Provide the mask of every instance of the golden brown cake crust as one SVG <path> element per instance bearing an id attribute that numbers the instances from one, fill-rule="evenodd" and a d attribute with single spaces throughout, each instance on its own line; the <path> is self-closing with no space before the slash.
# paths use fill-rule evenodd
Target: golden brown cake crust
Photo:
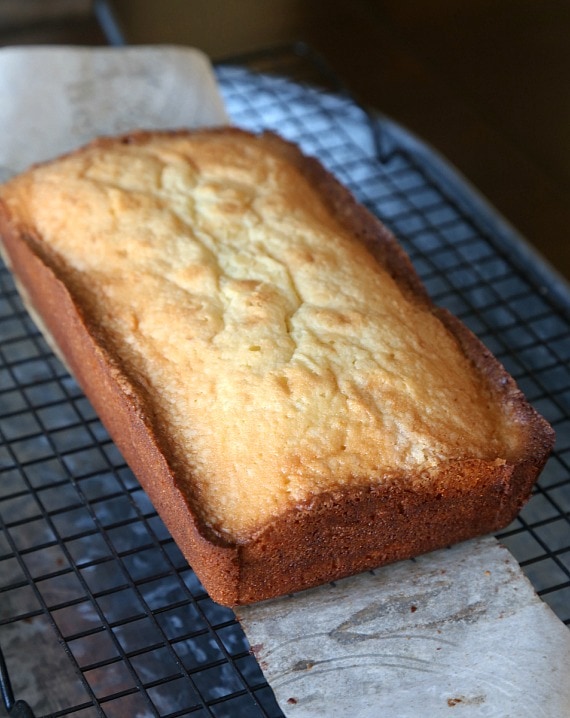
<path id="1" fill-rule="evenodd" d="M 409 300 L 440 320 L 481 378 L 494 402 L 502 406 L 518 438 L 508 461 L 501 457 L 452 459 L 423 474 L 400 473 L 384 476 L 384 481 L 329 490 L 299 502 L 240 540 L 226 538 L 205 520 L 190 480 L 180 481 L 178 457 L 172 452 L 168 426 L 163 425 L 148 397 L 143 381 L 126 371 L 106 333 L 77 301 L 59 259 L 21 216 L 15 217 L 4 200 L 0 205 L 0 233 L 10 265 L 34 308 L 41 316 L 66 361 L 187 558 L 214 599 L 227 605 L 243 604 L 306 588 L 498 529 L 508 524 L 525 503 L 553 445 L 553 432 L 546 422 L 532 409 L 502 366 L 454 316 L 433 306 L 410 261 L 389 231 L 361 205 L 316 161 L 303 156 L 296 147 L 269 133 L 260 138 L 270 150 L 298 169 L 320 195 L 330 215 L 359 240 L 396 281 Z M 125 144 L 145 144 L 160 136 L 185 137 L 186 131 L 167 133 L 136 132 L 118 140 Z M 237 129 L 205 130 L 204 135 L 251 139 L 250 135 Z M 97 140 L 91 147 L 114 147 L 116 138 Z"/>

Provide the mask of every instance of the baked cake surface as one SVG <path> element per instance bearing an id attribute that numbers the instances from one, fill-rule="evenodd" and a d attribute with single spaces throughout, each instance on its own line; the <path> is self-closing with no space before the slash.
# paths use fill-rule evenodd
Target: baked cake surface
<path id="1" fill-rule="evenodd" d="M 392 557 L 385 544 L 398 545 L 397 518 L 390 532 L 373 512 L 386 512 L 394 496 L 401 516 L 408 514 L 406 499 L 421 513 L 429 502 L 462 495 L 464 503 L 487 502 L 487 519 L 466 518 L 459 532 L 454 517 L 418 550 L 425 550 L 506 524 L 524 501 L 552 443 L 550 428 L 526 403 L 511 379 L 458 321 L 432 306 L 408 261 L 387 231 L 360 207 L 321 167 L 275 136 L 224 130 L 141 134 L 99 141 L 77 152 L 24 173 L 3 188 L 4 234 L 9 256 L 25 287 L 38 282 L 21 252 L 30 252 L 64 289 L 70 311 L 80 317 L 81 330 L 47 311 L 46 324 L 90 397 L 99 371 L 112 381 L 113 409 L 97 407 L 131 464 L 143 463 L 136 471 L 193 564 L 200 563 L 184 536 L 190 531 L 211 544 L 231 550 L 232 582 L 245 580 L 248 548 L 257 545 L 257 575 L 267 554 L 267 575 L 254 579 L 265 588 L 218 599 L 235 604 L 297 588 L 416 552 L 400 547 Z M 338 559 L 325 543 L 350 529 L 361 558 Z M 140 425 L 135 443 L 117 419 L 116 403 L 136 404 Z M 296 540 L 327 570 L 326 576 L 292 565 Z M 154 469 L 144 446 L 149 436 L 161 457 Z M 44 315 L 45 297 L 31 297 L 35 309 Z M 85 375 L 96 354 L 99 366 L 90 380 Z M 366 517 L 366 540 L 354 524 Z M 223 574 L 219 558 L 205 562 Z"/>

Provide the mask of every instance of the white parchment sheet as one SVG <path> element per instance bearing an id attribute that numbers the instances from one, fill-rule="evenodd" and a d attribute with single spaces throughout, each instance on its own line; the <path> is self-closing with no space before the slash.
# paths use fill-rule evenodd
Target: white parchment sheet
<path id="1" fill-rule="evenodd" d="M 286 715 L 292 718 L 340 717 L 361 718 L 453 718 L 549 718 L 570 716 L 570 632 L 535 593 L 512 555 L 492 537 L 486 537 L 318 588 L 236 611 L 255 653 Z"/>
<path id="2" fill-rule="evenodd" d="M 116 48 L 109 47 L 87 48 L 51 46 L 40 47 L 6 47 L 0 51 L 0 166 L 18 172 L 35 162 L 48 159 L 73 149 L 100 135 L 117 134 L 135 129 L 193 127 L 227 123 L 227 118 L 210 63 L 202 53 L 193 49 L 159 46 Z"/>

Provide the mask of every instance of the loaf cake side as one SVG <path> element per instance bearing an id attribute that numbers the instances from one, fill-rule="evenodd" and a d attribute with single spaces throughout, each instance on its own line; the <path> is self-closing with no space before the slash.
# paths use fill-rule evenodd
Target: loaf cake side
<path id="1" fill-rule="evenodd" d="M 145 133 L 100 140 L 75 153 L 27 172 L 1 188 L 1 233 L 11 266 L 69 365 L 194 569 L 215 600 L 231 605 L 255 601 L 313 585 L 497 529 L 511 521 L 528 496 L 552 446 L 552 430 L 525 401 L 512 379 L 461 323 L 431 303 L 406 256 L 389 232 L 318 164 L 278 137 L 226 129 L 195 132 Z"/>

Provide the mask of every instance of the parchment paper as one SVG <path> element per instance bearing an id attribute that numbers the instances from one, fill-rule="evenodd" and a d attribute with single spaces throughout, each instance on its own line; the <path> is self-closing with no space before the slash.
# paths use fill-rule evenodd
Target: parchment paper
<path id="1" fill-rule="evenodd" d="M 444 717 L 549 718 L 570 716 L 570 632 L 537 596 L 513 557 L 491 537 L 473 541 L 312 590 L 238 610 L 238 616 L 281 706 L 289 718 L 348 716 L 352 718 L 437 718 Z"/>
<path id="2" fill-rule="evenodd" d="M 0 50 L 0 162 L 5 173 L 21 171 L 32 163 L 48 159 L 73 149 L 100 135 L 115 134 L 141 128 L 147 129 L 203 126 L 228 123 L 227 117 L 209 61 L 202 53 L 194 49 L 163 46 L 117 48 L 107 47 L 87 48 L 50 46 L 46 47 L 7 47 Z"/>

